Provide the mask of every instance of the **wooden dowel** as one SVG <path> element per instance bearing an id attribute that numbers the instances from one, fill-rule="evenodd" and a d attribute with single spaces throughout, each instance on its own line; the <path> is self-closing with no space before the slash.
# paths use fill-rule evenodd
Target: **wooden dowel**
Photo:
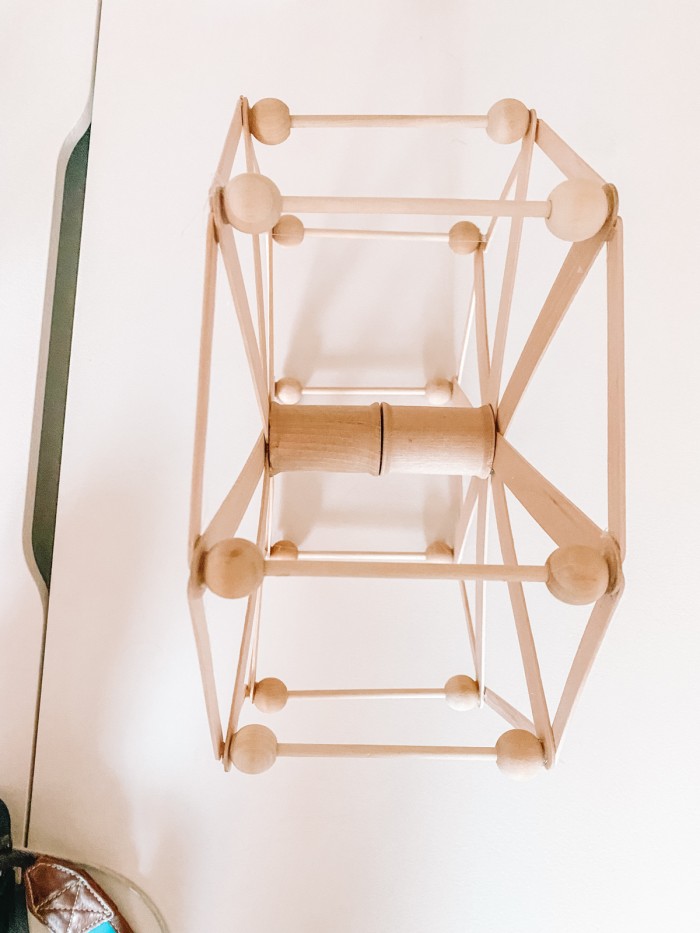
<path id="1" fill-rule="evenodd" d="M 361 551 L 322 551 L 300 550 L 297 555 L 299 560 L 325 561 L 363 561 L 384 562 L 423 561 L 427 560 L 425 552 L 383 552 Z"/>
<path id="2" fill-rule="evenodd" d="M 220 187 L 226 184 L 230 176 L 239 143 L 242 130 L 242 98 L 240 98 L 236 104 L 219 163 L 214 178 L 213 187 Z"/>
<path id="3" fill-rule="evenodd" d="M 284 213 L 373 214 L 416 214 L 458 216 L 505 216 L 517 218 L 533 217 L 548 218 L 551 208 L 551 201 L 453 199 L 364 197 L 288 196 L 282 196 L 282 209 Z"/>
<path id="4" fill-rule="evenodd" d="M 480 482 L 478 477 L 471 477 L 457 523 L 454 534 L 454 551 L 455 559 L 458 563 L 463 561 L 468 533 L 474 516 L 474 512 L 480 487 Z"/>
<path id="5" fill-rule="evenodd" d="M 623 233 L 622 220 L 618 217 L 612 236 L 607 245 L 607 289 L 608 311 L 607 359 L 608 373 L 608 529 L 619 545 L 621 558 L 624 559 L 626 547 L 626 485 L 624 342 L 624 283 L 623 260 Z"/>
<path id="6" fill-rule="evenodd" d="M 317 228 L 308 228 L 304 228 L 304 236 L 323 238 L 369 239 L 376 240 L 388 239 L 408 241 L 443 242 L 448 243 L 450 234 L 438 232 L 428 232 L 375 230 Z"/>
<path id="7" fill-rule="evenodd" d="M 389 128 L 452 125 L 456 125 L 472 128 L 487 128 L 488 119 L 486 115 L 378 115 L 290 115 L 291 128 Z"/>
<path id="8" fill-rule="evenodd" d="M 277 747 L 277 757 L 320 758 L 390 758 L 403 757 L 433 759 L 496 760 L 496 749 L 491 747 L 420 746 L 396 745 L 334 744 L 301 744 L 279 743 Z"/>
<path id="9" fill-rule="evenodd" d="M 489 688 L 484 689 L 484 703 L 501 716 L 504 720 L 517 729 L 522 729 L 537 735 L 535 727 L 531 720 L 519 711 L 508 702 Z"/>
<path id="10" fill-rule="evenodd" d="M 269 559 L 265 561 L 265 575 L 280 577 L 354 577 L 358 578 L 444 580 L 482 579 L 492 581 L 547 582 L 548 572 L 545 566 L 518 565 L 450 564 L 407 562 L 320 560 L 291 560 Z"/>
<path id="11" fill-rule="evenodd" d="M 215 680 L 210 641 L 201 589 L 192 576 L 188 588 L 188 604 L 193 630 L 205 702 L 205 706 L 214 755 L 217 760 L 221 759 L 224 748 L 224 741 Z"/>
<path id="12" fill-rule="evenodd" d="M 578 155 L 542 120 L 537 120 L 536 140 L 537 144 L 553 163 L 570 179 L 587 178 L 601 185 L 605 185 L 605 180 L 599 175 Z"/>
<path id="13" fill-rule="evenodd" d="M 254 494 L 265 466 L 265 441 L 261 433 L 237 479 L 202 535 L 200 545 L 205 550 L 224 538 L 234 536 Z"/>
<path id="14" fill-rule="evenodd" d="M 485 588 L 484 578 L 476 579 L 475 588 L 474 617 L 476 652 L 475 659 L 476 677 L 479 687 L 479 703 L 483 705 L 486 674 Z M 488 520 L 489 482 L 485 480 L 479 480 L 477 512 L 476 543 L 476 560 L 478 565 L 484 565 L 488 542 Z"/>
<path id="15" fill-rule="evenodd" d="M 369 688 L 365 689 L 292 690 L 288 691 L 288 698 L 305 699 L 404 699 L 417 698 L 430 699 L 445 698 L 445 688 L 408 688 L 404 689 L 398 688 L 377 689 Z"/>
<path id="16" fill-rule="evenodd" d="M 425 396 L 425 386 L 415 387 L 380 387 L 316 386 L 304 386 L 301 391 L 303 396 L 329 396 L 336 395 L 359 396 L 382 396 L 415 397 Z"/>

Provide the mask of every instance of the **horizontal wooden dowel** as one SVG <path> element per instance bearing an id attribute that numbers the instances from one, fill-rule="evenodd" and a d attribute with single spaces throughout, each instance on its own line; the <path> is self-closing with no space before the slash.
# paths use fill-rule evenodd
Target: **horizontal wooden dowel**
<path id="1" fill-rule="evenodd" d="M 445 699 L 445 688 L 380 688 L 376 689 L 368 688 L 366 689 L 338 689 L 316 690 L 288 690 L 288 698 L 307 699 L 408 699 L 413 698 L 436 699 Z"/>
<path id="2" fill-rule="evenodd" d="M 291 128 L 378 128 L 417 127 L 425 125 L 457 125 L 474 128 L 486 128 L 488 123 L 487 115 L 378 115 L 290 115 Z"/>
<path id="3" fill-rule="evenodd" d="M 384 230 L 350 229 L 316 228 L 305 227 L 304 232 L 304 237 L 364 239 L 387 239 L 415 241 L 444 242 L 449 242 L 449 232 L 427 232 Z"/>
<path id="4" fill-rule="evenodd" d="M 264 573 L 268 576 L 329 577 L 387 578 L 454 580 L 467 579 L 514 582 L 546 582 L 548 577 L 546 566 L 510 565 L 450 564 L 407 562 L 334 560 L 291 560 L 267 559 L 264 565 Z"/>
<path id="5" fill-rule="evenodd" d="M 406 757 L 431 759 L 496 760 L 496 750 L 492 747 L 426 746 L 353 744 L 304 744 L 278 743 L 277 748 L 277 757 L 326 758 L 385 758 Z"/>
<path id="6" fill-rule="evenodd" d="M 522 218 L 527 217 L 548 218 L 551 210 L 551 201 L 491 200 L 465 199 L 361 197 L 282 196 L 282 209 L 283 213 L 374 214 L 416 214 L 458 216 L 501 216 Z"/>
<path id="7" fill-rule="evenodd" d="M 428 560 L 425 552 L 389 552 L 367 551 L 323 551 L 299 550 L 297 559 L 315 561 L 369 561 L 378 563 L 385 562 L 412 562 Z"/>
<path id="8" fill-rule="evenodd" d="M 426 386 L 414 387 L 379 387 L 375 386 L 363 387 L 333 386 L 304 386 L 301 390 L 302 396 L 322 396 L 337 395 L 360 396 L 382 396 L 387 395 L 401 397 L 420 397 L 426 394 Z"/>

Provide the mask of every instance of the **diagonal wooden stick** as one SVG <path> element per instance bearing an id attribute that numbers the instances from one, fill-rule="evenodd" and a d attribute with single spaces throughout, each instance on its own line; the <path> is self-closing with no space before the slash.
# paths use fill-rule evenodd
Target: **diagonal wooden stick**
<path id="1" fill-rule="evenodd" d="M 485 584 L 484 579 L 480 578 L 475 581 L 475 611 L 474 615 L 476 650 L 475 666 L 476 670 L 476 678 L 479 685 L 479 704 L 483 705 L 486 673 Z M 489 485 L 487 480 L 479 480 L 479 487 L 477 511 L 476 544 L 476 563 L 481 565 L 485 564 L 487 547 L 488 520 Z"/>
<path id="2" fill-rule="evenodd" d="M 268 385 L 268 378 L 267 369 L 268 363 L 266 333 L 266 324 L 261 247 L 259 234 L 251 234 L 253 253 L 257 314 L 257 321 L 258 341 L 264 381 Z M 246 169 L 248 173 L 260 174 L 249 126 L 248 109 L 248 100 L 243 97 L 243 128 L 246 158 Z"/>
<path id="3" fill-rule="evenodd" d="M 624 559 L 626 547 L 625 430 L 624 334 L 623 232 L 622 220 L 618 218 L 607 249 L 608 335 L 608 530 L 618 543 L 622 560 Z"/>
<path id="4" fill-rule="evenodd" d="M 490 357 L 489 350 L 487 317 L 484 262 L 484 253 L 482 249 L 477 249 L 474 253 L 474 285 L 475 307 L 476 341 L 478 370 L 480 389 L 481 405 L 489 404 Z"/>
<path id="5" fill-rule="evenodd" d="M 528 718 L 509 703 L 489 688 L 485 688 L 484 697 L 485 704 L 501 716 L 504 720 L 517 729 L 522 729 L 537 734 L 534 725 Z"/>
<path id="6" fill-rule="evenodd" d="M 457 523 L 454 535 L 454 557 L 457 562 L 461 562 L 464 558 L 467 536 L 474 516 L 474 512 L 477 501 L 480 485 L 480 481 L 478 477 L 471 477 Z"/>
<path id="7" fill-rule="evenodd" d="M 220 187 L 226 184 L 230 177 L 242 130 L 242 104 L 243 98 L 240 98 L 236 104 L 224 146 L 214 178 L 213 183 L 214 188 Z"/>
<path id="8" fill-rule="evenodd" d="M 537 121 L 536 143 L 554 164 L 570 179 L 586 178 L 596 182 L 601 185 L 605 184 L 604 179 L 600 176 L 579 156 L 542 120 Z"/>
<path id="9" fill-rule="evenodd" d="M 203 600 L 203 591 L 196 581 L 193 573 L 188 585 L 187 598 L 193 629 L 205 701 L 205 705 L 214 754 L 217 760 L 222 758 L 224 742 L 214 674 L 210 642 Z"/>
<path id="10" fill-rule="evenodd" d="M 200 550 L 207 550 L 215 543 L 225 538 L 234 536 L 254 494 L 265 466 L 265 441 L 262 433 L 258 438 L 247 460 L 234 484 L 200 538 L 199 545 Z"/>

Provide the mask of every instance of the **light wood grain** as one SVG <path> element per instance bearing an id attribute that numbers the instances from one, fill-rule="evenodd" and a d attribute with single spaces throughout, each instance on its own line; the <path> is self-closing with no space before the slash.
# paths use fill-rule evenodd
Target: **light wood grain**
<path id="1" fill-rule="evenodd" d="M 508 723 L 517 729 L 522 729 L 530 732 L 536 735 L 536 730 L 534 725 L 531 720 L 519 711 L 503 698 L 487 687 L 484 692 L 484 700 L 485 704 L 497 713 Z"/>
<path id="2" fill-rule="evenodd" d="M 486 128 L 488 120 L 486 115 L 407 115 L 385 114 L 345 115 L 308 115 L 292 114 L 291 119 L 291 126 L 296 129 L 321 128 L 392 128 L 450 126 L 459 126 L 467 128 Z"/>
<path id="3" fill-rule="evenodd" d="M 378 386 L 357 387 L 353 386 L 302 386 L 302 395 L 311 397 L 326 396 L 369 396 L 422 397 L 426 395 L 425 386 L 412 387 Z"/>
<path id="4" fill-rule="evenodd" d="M 352 700 L 375 699 L 411 699 L 415 698 L 428 699 L 445 698 L 445 688 L 360 688 L 357 689 L 288 690 L 288 699 L 348 699 Z"/>
<path id="5" fill-rule="evenodd" d="M 261 433 L 252 449 L 250 454 L 237 479 L 202 535 L 197 550 L 206 550 L 222 539 L 234 537 L 242 519 L 252 499 L 265 466 L 265 442 Z"/>
<path id="6" fill-rule="evenodd" d="M 626 461 L 625 438 L 625 384 L 624 361 L 625 354 L 624 317 L 623 227 L 621 218 L 617 218 L 613 233 L 607 245 L 607 289 L 608 311 L 607 355 L 608 375 L 608 530 L 617 542 L 622 560 L 626 551 Z"/>
<path id="7" fill-rule="evenodd" d="M 304 237 L 335 239 L 356 239 L 383 240 L 449 243 L 449 232 L 382 230 L 337 228 L 314 228 L 304 227 Z"/>
<path id="8" fill-rule="evenodd" d="M 464 610 L 468 636 L 474 669 L 476 670 L 476 642 L 471 610 L 465 583 L 462 579 L 458 584 Z"/>
<path id="9" fill-rule="evenodd" d="M 218 166 L 214 177 L 213 188 L 222 187 L 229 179 L 238 147 L 242 131 L 242 106 L 243 98 L 239 98 L 233 112 L 232 118 Z"/>
<path id="10" fill-rule="evenodd" d="M 382 214 L 454 216 L 502 216 L 518 218 L 530 217 L 547 218 L 550 212 L 550 201 L 544 201 L 461 199 L 421 198 L 299 196 L 298 196 L 282 196 L 282 211 L 286 213 L 371 214 Z"/>
<path id="11" fill-rule="evenodd" d="M 252 242 L 257 314 L 257 334 L 264 381 L 268 385 L 268 360 L 266 326 L 266 314 L 264 294 L 261 246 L 259 234 L 252 234 L 251 238 Z M 247 99 L 243 98 L 243 127 L 246 157 L 246 170 L 250 173 L 259 173 L 259 169 L 249 126 L 249 111 Z"/>
<path id="12" fill-rule="evenodd" d="M 481 760 L 496 760 L 495 747 L 429 746 L 346 744 L 307 744 L 279 743 L 277 749 L 277 757 L 316 758 L 409 758 L 436 759 Z"/>
<path id="13" fill-rule="evenodd" d="M 427 561 L 426 552 L 403 552 L 355 551 L 325 551 L 299 550 L 297 559 L 306 560 L 342 560 L 349 561 L 353 560 L 382 562 L 383 561 L 393 562 L 404 561 Z"/>
<path id="14" fill-rule="evenodd" d="M 276 379 L 275 368 L 275 351 L 274 342 L 275 338 L 274 323 L 274 273 L 273 264 L 274 242 L 272 234 L 267 234 L 267 255 L 268 289 L 267 327 L 268 337 L 268 393 L 270 399 L 274 397 Z"/>
<path id="15" fill-rule="evenodd" d="M 416 562 L 313 560 L 293 560 L 267 559 L 265 563 L 265 575 L 280 577 L 321 577 L 434 580 L 448 580 L 481 579 L 495 581 L 513 581 L 543 583 L 548 579 L 546 566 L 531 565 L 446 564 Z"/>
<path id="16" fill-rule="evenodd" d="M 474 618 L 476 653 L 475 657 L 476 677 L 479 687 L 479 705 L 483 705 L 486 673 L 486 599 L 484 578 L 478 578 L 475 583 Z M 485 564 L 488 541 L 488 521 L 489 483 L 481 479 L 479 486 L 477 509 L 476 542 L 476 548 L 475 559 L 477 564 L 481 565 Z"/>
<path id="17" fill-rule="evenodd" d="M 488 332 L 485 283 L 484 254 L 482 248 L 474 251 L 474 285 L 475 307 L 475 331 L 481 405 L 489 404 L 490 358 Z"/>
<path id="18" fill-rule="evenodd" d="M 523 149 L 521 148 L 510 172 L 500 196 L 500 200 L 506 200 L 508 197 L 519 174 L 523 158 Z M 498 216 L 493 216 L 491 220 L 484 236 L 484 250 L 487 251 L 499 218 Z"/>
<path id="19" fill-rule="evenodd" d="M 537 120 L 536 140 L 537 144 L 553 163 L 570 179 L 585 178 L 604 184 L 604 179 L 599 175 L 553 131 L 549 125 L 542 120 Z"/>
<path id="20" fill-rule="evenodd" d="M 455 560 L 459 562 L 463 561 L 465 552 L 467 536 L 472 522 L 481 484 L 478 477 L 471 477 L 469 483 L 460 512 L 454 534 L 454 548 Z"/>
<path id="21" fill-rule="evenodd" d="M 214 673 L 210 641 L 203 600 L 203 592 L 193 573 L 188 584 L 187 596 L 203 690 L 207 717 L 214 755 L 217 760 L 221 760 L 224 750 L 224 741 Z"/>

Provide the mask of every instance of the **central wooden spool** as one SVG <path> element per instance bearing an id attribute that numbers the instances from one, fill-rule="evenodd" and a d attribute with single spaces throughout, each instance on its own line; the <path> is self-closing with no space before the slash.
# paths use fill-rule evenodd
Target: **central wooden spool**
<path id="1" fill-rule="evenodd" d="M 272 402 L 270 413 L 268 457 L 272 474 L 289 471 L 318 471 L 381 474 L 397 473 L 443 475 L 467 475 L 485 478 L 490 474 L 494 457 L 496 432 L 493 411 L 488 405 L 479 408 L 457 407 L 438 408 L 411 406 L 393 406 L 383 402 L 366 406 L 282 405 Z"/>

